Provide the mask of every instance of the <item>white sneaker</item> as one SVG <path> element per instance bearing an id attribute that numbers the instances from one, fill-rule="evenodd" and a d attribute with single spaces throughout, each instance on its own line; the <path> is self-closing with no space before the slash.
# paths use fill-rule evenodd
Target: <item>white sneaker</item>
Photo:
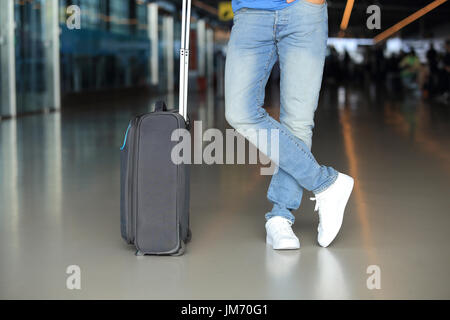
<path id="1" fill-rule="evenodd" d="M 265 226 L 267 234 L 266 239 L 267 244 L 271 245 L 274 249 L 278 250 L 289 249 L 300 249 L 300 244 L 299 240 L 294 233 L 291 228 L 292 222 L 284 217 L 276 216 L 271 218 L 266 222 Z"/>
<path id="2" fill-rule="evenodd" d="M 339 173 L 336 181 L 328 188 L 324 191 L 317 194 L 311 200 L 316 200 L 316 205 L 314 210 L 319 212 L 318 241 L 322 247 L 327 247 L 336 237 L 341 227 L 345 208 L 353 188 L 354 182 L 353 178 L 344 174 Z"/>

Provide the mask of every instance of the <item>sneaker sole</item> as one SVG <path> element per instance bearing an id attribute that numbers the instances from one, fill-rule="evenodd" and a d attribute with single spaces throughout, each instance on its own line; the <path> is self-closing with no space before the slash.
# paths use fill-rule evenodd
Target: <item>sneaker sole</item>
<path id="1" fill-rule="evenodd" d="M 343 220 L 345 213 L 345 209 L 351 194 L 353 190 L 354 184 L 354 179 L 350 177 L 350 181 L 348 183 L 349 188 L 346 195 L 345 196 L 345 200 L 342 205 L 341 203 L 342 211 L 342 216 L 338 231 L 338 233 L 342 225 Z"/>

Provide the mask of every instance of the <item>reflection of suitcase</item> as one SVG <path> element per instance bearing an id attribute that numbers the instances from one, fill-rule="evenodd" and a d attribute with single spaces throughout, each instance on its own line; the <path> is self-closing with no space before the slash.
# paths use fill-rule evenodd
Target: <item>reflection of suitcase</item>
<path id="1" fill-rule="evenodd" d="M 127 243 L 136 245 L 137 255 L 152 254 L 180 255 L 184 253 L 185 243 L 190 240 L 189 219 L 189 164 L 174 164 L 171 158 L 172 148 L 179 142 L 171 140 L 172 132 L 177 129 L 183 129 L 188 127 L 186 102 L 187 98 L 190 16 L 191 0 L 183 0 L 182 37 L 180 56 L 180 104 L 179 111 L 167 111 L 165 102 L 156 102 L 155 112 L 142 115 L 131 120 L 125 135 L 125 140 L 121 150 L 121 234 Z"/>

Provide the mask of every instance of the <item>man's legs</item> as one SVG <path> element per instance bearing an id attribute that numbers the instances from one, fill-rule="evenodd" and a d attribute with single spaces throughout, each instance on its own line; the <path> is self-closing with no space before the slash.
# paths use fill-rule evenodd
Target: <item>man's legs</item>
<path id="1" fill-rule="evenodd" d="M 225 93 L 226 115 L 228 122 L 254 144 L 258 146 L 258 142 L 252 137 L 245 134 L 246 129 L 259 130 L 267 130 L 270 137 L 270 130 L 276 130 L 279 135 L 279 159 L 275 159 L 271 154 L 267 155 L 275 162 L 301 186 L 316 193 L 323 191 L 333 184 L 338 174 L 333 168 L 319 165 L 304 142 L 292 134 L 289 129 L 269 116 L 262 107 L 264 99 L 264 89 L 272 67 L 277 58 L 277 49 L 276 45 L 278 30 L 277 19 L 282 17 L 286 23 L 291 8 L 297 8 L 304 3 L 300 2 L 284 10 L 271 12 L 269 11 L 248 9 L 237 13 L 228 48 L 225 79 Z M 292 20 L 299 17 L 294 16 Z"/>
<path id="2" fill-rule="evenodd" d="M 318 229 L 318 241 L 320 245 L 326 247 L 332 242 L 340 230 L 346 205 L 353 187 L 353 179 L 329 167 L 319 165 L 311 153 L 308 145 L 294 134 L 297 128 L 303 128 L 298 132 L 308 132 L 305 128 L 313 129 L 312 118 L 319 92 L 322 60 L 314 60 L 312 56 L 316 54 L 323 55 L 321 42 L 326 40 L 326 6 L 312 4 L 304 0 L 299 0 L 292 6 L 282 10 L 272 12 L 261 10 L 245 10 L 237 12 L 228 48 L 225 76 L 225 96 L 226 118 L 230 124 L 263 152 L 288 175 L 302 188 L 312 191 L 316 196 L 316 208 L 319 212 L 320 221 Z M 264 99 L 264 89 L 272 67 L 280 51 L 280 65 L 286 66 L 286 61 L 297 58 L 296 53 L 306 60 L 311 59 L 310 64 L 303 67 L 313 80 L 307 79 L 310 85 L 299 87 L 291 86 L 290 81 L 296 83 L 297 78 L 294 73 L 287 73 L 283 80 L 282 102 L 284 106 L 282 116 L 283 125 L 270 117 L 262 107 Z M 267 236 L 267 243 L 272 245 L 274 249 L 299 249 L 299 243 L 292 231 L 290 217 L 281 215 L 269 219 L 266 224 Z M 300 89 L 305 91 L 305 104 L 314 107 L 300 111 L 293 110 L 286 105 L 287 101 L 299 98 L 295 91 Z M 265 150 L 258 144 L 258 137 L 247 133 L 249 129 L 266 131 L 267 137 L 271 137 Z M 266 151 L 271 149 L 273 132 L 278 135 L 279 158 Z M 289 112 L 304 112 L 311 117 L 289 117 Z M 319 71 L 320 77 L 314 77 L 315 71 Z M 301 50 L 297 48 L 308 48 L 311 50 Z M 289 85 L 284 85 L 287 80 Z"/>
<path id="3" fill-rule="evenodd" d="M 323 69 L 326 54 L 327 30 L 327 14 L 326 5 L 298 5 L 288 8 L 289 14 L 281 12 L 280 17 L 280 22 L 277 34 L 277 45 L 280 64 L 281 80 L 281 99 L 280 122 L 289 129 L 289 131 L 301 140 L 311 149 L 312 131 L 314 124 L 314 113 L 317 106 L 322 79 Z M 302 198 L 303 188 L 287 173 L 281 168 L 272 178 L 267 195 L 268 199 L 274 204 L 273 209 L 266 215 L 266 219 L 280 215 L 289 218 L 294 223 L 294 217 L 290 211 L 298 209 Z"/>

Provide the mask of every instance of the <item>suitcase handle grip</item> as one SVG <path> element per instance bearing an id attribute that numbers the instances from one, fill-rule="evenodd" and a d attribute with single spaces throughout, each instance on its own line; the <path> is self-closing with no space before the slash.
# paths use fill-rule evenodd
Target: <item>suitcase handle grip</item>
<path id="1" fill-rule="evenodd" d="M 179 95 L 179 112 L 187 121 L 187 98 L 188 92 L 189 58 L 189 51 L 190 31 L 191 9 L 191 4 L 192 0 L 183 0 L 182 5 L 181 45 L 180 50 L 180 72 Z"/>
<path id="2" fill-rule="evenodd" d="M 156 112 L 160 112 L 167 111 L 167 106 L 164 101 L 157 101 L 155 104 L 155 110 Z"/>

